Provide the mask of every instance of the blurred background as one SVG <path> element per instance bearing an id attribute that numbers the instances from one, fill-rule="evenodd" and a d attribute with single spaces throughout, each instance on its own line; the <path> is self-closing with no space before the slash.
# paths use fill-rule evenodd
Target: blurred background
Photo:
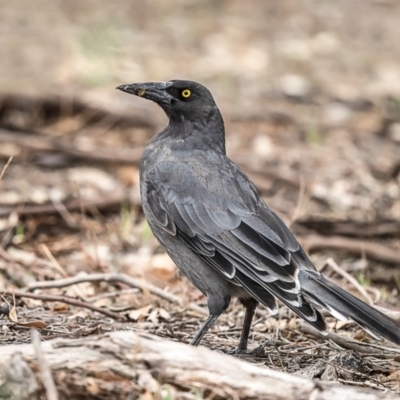
<path id="1" fill-rule="evenodd" d="M 247 172 L 266 200 L 294 230 L 319 269 L 348 285 L 348 281 L 325 264 L 329 256 L 354 277 L 365 293 L 350 285 L 349 289 L 371 302 L 398 303 L 400 274 L 400 3 L 394 0 L 302 0 L 201 0 L 138 0 L 0 1 L 0 172 L 0 283 L 2 287 L 22 288 L 33 281 L 55 279 L 91 272 L 122 272 L 138 277 L 184 298 L 204 303 L 204 298 L 176 273 L 175 267 L 153 238 L 141 213 L 138 184 L 138 163 L 144 143 L 166 124 L 166 118 L 156 105 L 114 90 L 121 83 L 191 79 L 205 84 L 213 93 L 226 121 L 228 154 Z M 162 314 L 151 314 L 148 304 L 131 295 L 101 299 L 101 306 L 111 307 L 115 302 L 146 311 L 130 317 L 143 322 L 146 328 L 158 333 L 162 326 L 151 324 Z M 87 297 L 113 290 L 112 286 L 87 284 L 80 288 Z M 28 299 L 28 306 L 42 304 Z M 260 333 L 270 329 L 261 324 Z"/>

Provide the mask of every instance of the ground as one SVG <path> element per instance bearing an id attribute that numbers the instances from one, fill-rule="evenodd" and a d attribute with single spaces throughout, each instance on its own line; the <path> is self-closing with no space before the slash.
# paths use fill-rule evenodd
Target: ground
<path id="1" fill-rule="evenodd" d="M 48 8 L 24 2 L 24 12 L 7 2 L 2 2 L 2 62 L 0 69 L 0 286 L 3 290 L 2 344 L 30 342 L 29 326 L 39 328 L 43 340 L 59 337 L 79 337 L 117 329 L 133 329 L 188 343 L 204 318 L 206 299 L 180 275 L 152 236 L 141 211 L 138 184 L 138 163 L 143 145 L 167 122 L 161 111 L 151 103 L 113 90 L 119 83 L 187 77 L 208 84 L 225 116 L 228 154 L 251 177 L 269 205 L 289 224 L 319 269 L 365 301 L 384 307 L 399 321 L 400 254 L 400 50 L 395 44 L 400 33 L 399 6 L 395 1 L 337 2 L 324 1 L 294 2 L 253 1 L 177 2 L 172 8 L 168 1 L 151 2 L 70 2 L 54 1 Z M 400 351 L 373 339 L 352 324 L 327 319 L 333 334 L 326 340 L 318 337 L 283 307 L 277 317 L 268 317 L 260 307 L 249 344 L 253 349 L 268 340 L 271 344 L 245 359 L 275 369 L 310 377 L 337 380 L 346 384 L 399 391 Z M 217 350 L 234 348 L 238 339 L 244 311 L 235 301 L 202 343 Z M 106 282 L 105 276 L 94 281 L 45 289 L 51 281 L 76 277 L 85 280 L 88 274 L 128 274 L 135 282 Z M 69 304 L 71 299 L 80 300 L 78 305 Z"/>

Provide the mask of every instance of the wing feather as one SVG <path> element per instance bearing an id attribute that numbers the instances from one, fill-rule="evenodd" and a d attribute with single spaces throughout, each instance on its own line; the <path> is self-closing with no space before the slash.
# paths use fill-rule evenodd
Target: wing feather
<path id="1" fill-rule="evenodd" d="M 195 172 L 188 162 L 175 165 L 160 163 L 153 172 L 152 182 L 155 190 L 149 192 L 148 198 L 152 214 L 159 225 L 169 233 L 177 236 L 206 263 L 231 282 L 240 285 L 254 297 L 275 313 L 277 308 L 274 296 L 322 331 L 326 328 L 321 316 L 302 296 L 298 274 L 304 256 L 297 241 L 281 219 L 268 208 L 257 195 L 254 187 L 240 171 L 234 166 L 229 170 L 207 172 L 207 167 L 202 166 Z"/>

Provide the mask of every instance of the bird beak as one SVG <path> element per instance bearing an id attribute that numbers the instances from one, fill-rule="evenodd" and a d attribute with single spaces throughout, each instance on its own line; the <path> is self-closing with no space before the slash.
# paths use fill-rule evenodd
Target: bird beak
<path id="1" fill-rule="evenodd" d="M 174 98 L 165 90 L 171 85 L 169 82 L 151 82 L 147 83 L 140 83 L 124 84 L 115 88 L 124 92 L 148 99 L 158 103 L 171 104 L 171 100 Z"/>

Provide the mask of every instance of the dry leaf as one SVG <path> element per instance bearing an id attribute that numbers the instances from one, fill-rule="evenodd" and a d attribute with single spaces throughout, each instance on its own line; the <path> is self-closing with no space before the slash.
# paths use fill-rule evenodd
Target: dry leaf
<path id="1" fill-rule="evenodd" d="M 140 396 L 140 400 L 154 400 L 154 397 L 152 393 L 150 392 L 152 391 L 147 390 L 142 394 Z"/>
<path id="2" fill-rule="evenodd" d="M 146 272 L 151 275 L 163 281 L 168 282 L 175 280 L 176 267 L 174 263 L 169 256 L 165 253 L 161 254 L 157 254 L 152 257 L 149 265 Z"/>
<path id="3" fill-rule="evenodd" d="M 400 370 L 398 370 L 394 372 L 387 377 L 383 378 L 383 382 L 398 381 L 400 381 Z"/>
<path id="4" fill-rule="evenodd" d="M 100 391 L 100 389 L 98 383 L 97 383 L 95 378 L 89 377 L 87 377 L 86 380 L 86 390 L 92 395 L 97 395 Z"/>
<path id="5" fill-rule="evenodd" d="M 94 305 L 97 307 L 100 307 L 109 308 L 112 303 L 112 299 L 108 298 L 101 298 L 92 303 Z"/>
<path id="6" fill-rule="evenodd" d="M 84 319 L 88 317 L 89 316 L 89 312 L 87 310 L 81 309 L 69 317 L 71 319 L 81 318 Z"/>
<path id="7" fill-rule="evenodd" d="M 160 308 L 159 311 L 159 316 L 163 319 L 167 321 L 171 318 L 171 316 L 169 312 L 162 308 Z"/>
<path id="8" fill-rule="evenodd" d="M 336 322 L 338 321 L 334 321 L 328 322 L 326 320 L 326 324 L 330 331 L 335 329 L 336 325 Z"/>
<path id="9" fill-rule="evenodd" d="M 298 328 L 297 327 L 298 322 L 296 318 L 292 318 L 288 321 L 287 328 L 288 330 L 293 331 Z"/>
<path id="10" fill-rule="evenodd" d="M 134 310 L 130 311 L 128 315 L 131 320 L 136 321 L 143 320 L 148 314 L 152 307 L 152 305 L 148 305 L 148 306 Z"/>
<path id="11" fill-rule="evenodd" d="M 13 322 L 18 323 L 18 319 L 17 312 L 15 306 L 13 306 L 10 310 L 9 315 L 8 315 L 11 321 Z"/>
<path id="12" fill-rule="evenodd" d="M 18 322 L 19 327 L 20 326 L 33 328 L 42 329 L 47 327 L 47 325 L 45 322 L 38 320 L 31 320 L 33 321 L 22 322 Z"/>
<path id="13" fill-rule="evenodd" d="M 59 302 L 54 302 L 52 308 L 52 310 L 57 312 L 61 312 L 69 310 L 69 308 L 68 304 Z"/>
<path id="14" fill-rule="evenodd" d="M 351 321 L 343 321 L 337 320 L 339 321 L 336 321 L 334 328 L 337 330 L 339 330 L 346 326 L 347 326 L 354 323 Z"/>
<path id="15" fill-rule="evenodd" d="M 289 320 L 283 319 L 279 321 L 278 327 L 280 330 L 284 330 L 287 329 L 288 321 Z"/>
<path id="16" fill-rule="evenodd" d="M 260 323 L 256 323 L 253 327 L 253 330 L 259 332 L 265 332 L 269 329 L 267 325 L 266 327 L 266 324 L 262 322 L 258 322 Z"/>

